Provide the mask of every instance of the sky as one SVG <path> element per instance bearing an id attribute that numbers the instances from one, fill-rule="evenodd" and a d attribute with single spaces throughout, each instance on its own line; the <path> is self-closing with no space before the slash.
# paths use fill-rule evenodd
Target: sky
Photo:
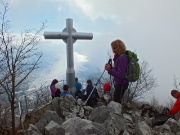
<path id="1" fill-rule="evenodd" d="M 46 75 L 46 79 L 52 80 L 52 78 L 65 79 L 66 63 L 66 44 L 61 40 L 44 40 L 43 35 L 44 31 L 62 32 L 66 25 L 66 19 L 69 18 L 73 19 L 73 27 L 78 32 L 93 33 L 93 40 L 77 40 L 74 44 L 74 64 L 76 72 L 83 69 L 85 64 L 98 67 L 102 72 L 104 69 L 104 65 L 108 60 L 110 56 L 113 57 L 110 45 L 113 40 L 120 39 L 126 44 L 127 49 L 134 51 L 137 53 L 140 62 L 146 60 L 153 71 L 154 75 L 157 79 L 158 86 L 152 95 L 158 98 L 163 104 L 170 96 L 170 91 L 174 88 L 173 84 L 174 74 L 180 83 L 180 52 L 180 1 L 178 0 L 101 0 L 23 0 L 7 0 L 3 2 L 9 2 L 9 10 L 7 14 L 8 18 L 11 22 L 14 34 L 19 34 L 23 29 L 30 28 L 39 28 L 42 22 L 47 20 L 46 27 L 41 34 L 42 40 L 39 45 L 41 50 L 44 54 L 42 60 L 44 66 L 49 67 L 48 70 L 49 74 Z M 38 78 L 44 78 L 44 74 Z"/>

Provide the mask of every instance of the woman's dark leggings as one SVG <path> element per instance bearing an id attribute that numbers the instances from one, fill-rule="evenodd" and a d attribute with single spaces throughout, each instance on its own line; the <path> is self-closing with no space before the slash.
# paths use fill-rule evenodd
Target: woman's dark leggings
<path id="1" fill-rule="evenodd" d="M 114 101 L 120 103 L 121 105 L 121 102 L 126 90 L 127 90 L 128 86 L 128 84 L 123 84 L 121 85 L 115 85 L 114 97 Z"/>

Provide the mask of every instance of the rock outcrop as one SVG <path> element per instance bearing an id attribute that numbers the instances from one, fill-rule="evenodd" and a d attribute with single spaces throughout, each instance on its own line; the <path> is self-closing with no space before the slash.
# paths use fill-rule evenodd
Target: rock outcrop
<path id="1" fill-rule="evenodd" d="M 46 111 L 43 107 L 44 113 L 35 120 L 37 121 L 27 120 L 33 122 L 29 124 L 28 131 L 29 135 L 180 135 L 180 126 L 177 121 L 173 119 L 169 119 L 164 125 L 152 127 L 151 119 L 149 115 L 146 115 L 146 112 L 141 108 L 129 107 L 125 107 L 120 104 L 113 101 L 106 105 L 102 105 L 102 103 L 98 103 L 98 105 L 94 108 L 87 106 L 83 106 L 83 102 L 79 100 L 77 101 L 71 96 L 68 95 L 63 98 L 56 98 L 49 104 Z M 30 118 L 33 118 L 34 113 Z"/>

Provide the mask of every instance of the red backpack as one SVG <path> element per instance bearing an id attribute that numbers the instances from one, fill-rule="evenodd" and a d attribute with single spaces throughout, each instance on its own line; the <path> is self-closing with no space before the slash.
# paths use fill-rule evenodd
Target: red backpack
<path id="1" fill-rule="evenodd" d="M 109 82 L 105 82 L 104 85 L 104 89 L 103 87 L 104 93 L 106 93 L 110 91 L 110 83 Z"/>

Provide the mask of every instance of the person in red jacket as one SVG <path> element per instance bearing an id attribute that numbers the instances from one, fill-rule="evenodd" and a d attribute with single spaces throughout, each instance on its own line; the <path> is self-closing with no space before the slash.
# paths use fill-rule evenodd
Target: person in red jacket
<path id="1" fill-rule="evenodd" d="M 169 113 L 167 114 L 176 114 L 179 110 L 180 112 L 180 92 L 176 90 L 172 90 L 171 93 L 172 96 L 177 99 L 173 107 L 171 108 Z"/>

